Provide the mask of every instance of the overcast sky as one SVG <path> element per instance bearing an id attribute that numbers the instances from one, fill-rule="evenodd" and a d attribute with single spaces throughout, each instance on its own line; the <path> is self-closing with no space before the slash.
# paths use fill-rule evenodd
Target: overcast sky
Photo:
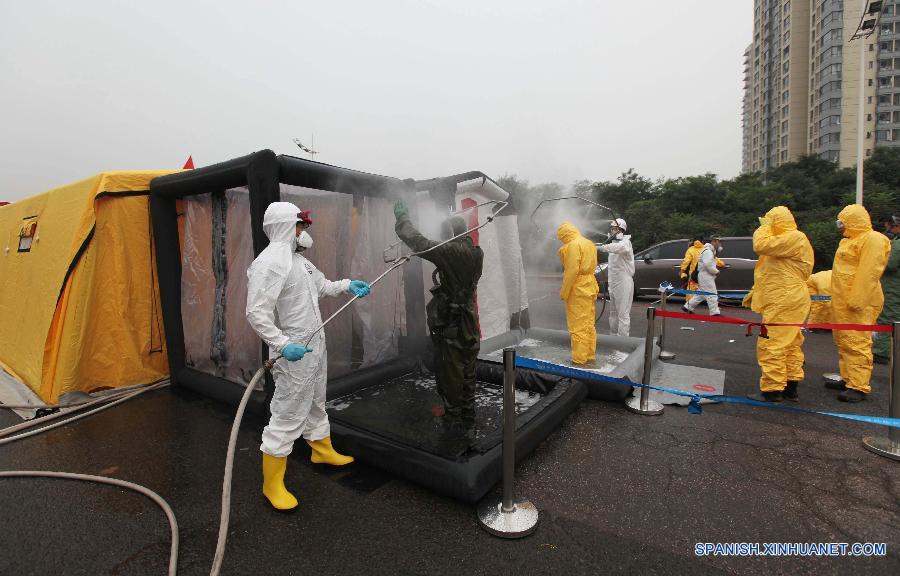
<path id="1" fill-rule="evenodd" d="M 740 171 L 741 138 L 742 56 L 752 34 L 751 0 L 546 1 L 529 0 L 233 1 L 54 1 L 4 2 L 0 10 L 0 200 L 14 200 L 106 170 L 180 168 L 190 153 L 199 167 L 269 147 L 277 153 L 303 155 L 290 140 L 314 138 L 321 162 L 403 178 L 429 178 L 477 169 L 495 178 L 510 172 L 533 182 L 612 179 L 630 167 L 651 178 L 713 172 L 729 179 Z"/>

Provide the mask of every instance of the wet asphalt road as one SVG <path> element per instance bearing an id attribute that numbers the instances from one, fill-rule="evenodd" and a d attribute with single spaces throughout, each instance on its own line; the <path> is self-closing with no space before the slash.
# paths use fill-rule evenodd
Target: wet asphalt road
<path id="1" fill-rule="evenodd" d="M 287 483 L 301 501 L 295 514 L 275 513 L 259 494 L 261 420 L 248 416 L 239 437 L 235 468 L 231 529 L 223 574 L 742 574 L 900 574 L 900 464 L 871 454 L 861 446 L 861 437 L 884 429 L 831 418 L 728 405 L 705 405 L 702 416 L 689 415 L 684 408 L 668 407 L 662 417 L 642 417 L 628 412 L 620 405 L 587 400 L 518 468 L 517 492 L 535 502 L 542 515 L 537 533 L 521 541 L 503 541 L 480 530 L 473 509 L 357 463 L 339 470 L 321 470 L 308 463 L 308 448 L 299 446 L 289 462 Z M 166 388 L 69 426 L 0 448 L 0 469 L 44 469 L 108 475 L 143 484 L 161 494 L 174 508 L 181 530 L 180 574 L 207 574 L 217 534 L 222 470 L 233 410 L 194 395 Z M 170 531 L 161 510 L 144 497 L 117 489 L 58 480 L 0 479 L 0 574 L 165 574 Z M 678 355 L 674 362 L 726 370 L 726 394 L 743 394 L 756 390 L 755 338 L 745 338 L 741 327 L 692 322 L 693 332 L 678 329 L 688 322 L 671 322 L 668 348 Z M 697 542 L 886 542 L 887 558 L 695 557 Z M 830 334 L 814 334 L 807 339 L 807 378 L 801 389 L 801 406 L 886 416 L 888 403 L 886 366 L 876 366 L 870 400 L 852 407 L 836 401 L 836 393 L 823 388 L 819 374 L 837 369 Z M 561 328 L 559 303 L 549 300 L 533 311 L 536 325 Z M 646 301 L 634 306 L 631 335 L 644 334 Z M 15 423 L 15 417 L 0 413 L 0 427 Z M 726 315 L 749 316 L 750 312 L 728 309 Z"/>

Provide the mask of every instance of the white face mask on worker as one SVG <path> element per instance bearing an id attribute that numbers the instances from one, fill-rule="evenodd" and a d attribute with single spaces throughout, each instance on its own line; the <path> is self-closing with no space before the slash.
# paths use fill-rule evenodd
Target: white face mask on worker
<path id="1" fill-rule="evenodd" d="M 302 251 L 310 248 L 313 244 L 313 240 L 311 236 L 304 230 L 301 234 L 296 237 L 297 245 L 298 250 Z"/>

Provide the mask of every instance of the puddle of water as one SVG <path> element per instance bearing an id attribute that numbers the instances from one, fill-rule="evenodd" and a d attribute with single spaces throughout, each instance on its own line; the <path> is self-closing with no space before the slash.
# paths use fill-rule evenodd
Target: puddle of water
<path id="1" fill-rule="evenodd" d="M 517 354 L 523 356 L 547 362 L 605 374 L 614 371 L 633 351 L 606 346 L 598 347 L 596 360 L 592 363 L 580 365 L 571 362 L 571 351 L 569 346 L 550 341 L 544 341 L 528 338 L 516 345 Z M 479 355 L 482 359 L 495 362 L 502 362 L 503 348 Z"/>

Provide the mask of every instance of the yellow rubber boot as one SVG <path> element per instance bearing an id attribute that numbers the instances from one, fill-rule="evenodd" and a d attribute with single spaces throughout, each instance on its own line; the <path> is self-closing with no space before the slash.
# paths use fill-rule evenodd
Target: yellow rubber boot
<path id="1" fill-rule="evenodd" d="M 297 507 L 298 503 L 297 499 L 284 487 L 284 478 L 287 462 L 287 457 L 275 457 L 263 452 L 263 494 L 269 501 L 274 508 L 278 510 L 289 510 Z"/>
<path id="2" fill-rule="evenodd" d="M 330 437 L 327 437 L 320 440 L 312 441 L 307 440 L 307 442 L 312 449 L 311 458 L 312 463 L 317 464 L 323 463 L 337 466 L 341 466 L 354 462 L 354 457 L 342 455 L 336 452 L 332 445 Z"/>

